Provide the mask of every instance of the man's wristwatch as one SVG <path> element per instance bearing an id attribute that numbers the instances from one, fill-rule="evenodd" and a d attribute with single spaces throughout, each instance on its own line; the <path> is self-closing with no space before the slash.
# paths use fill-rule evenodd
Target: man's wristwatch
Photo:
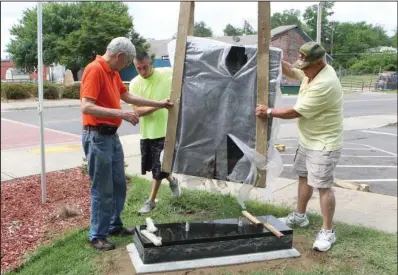
<path id="1" fill-rule="evenodd" d="M 268 118 L 272 117 L 272 110 L 273 109 L 269 108 L 267 110 L 267 116 Z"/>

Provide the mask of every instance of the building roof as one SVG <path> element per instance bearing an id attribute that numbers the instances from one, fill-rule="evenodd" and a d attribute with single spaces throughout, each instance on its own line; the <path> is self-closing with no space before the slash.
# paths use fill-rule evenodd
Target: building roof
<path id="1" fill-rule="evenodd" d="M 252 45 L 257 44 L 258 34 L 253 35 L 246 35 L 238 36 L 239 40 L 238 42 L 235 42 L 234 39 L 235 36 L 226 36 L 212 37 L 208 39 L 213 39 L 219 41 L 232 44 L 243 45 Z M 168 39 L 158 40 L 153 40 L 149 41 L 150 45 L 149 54 L 153 54 L 157 57 L 166 56 L 168 55 L 167 48 L 167 44 L 174 39 L 172 38 Z M 309 36 L 296 25 L 287 25 L 285 26 L 280 26 L 275 28 L 271 30 L 271 35 L 274 39 L 274 37 L 290 30 L 297 28 L 298 31 L 303 34 L 303 36 L 307 38 L 308 41 L 313 40 Z"/>

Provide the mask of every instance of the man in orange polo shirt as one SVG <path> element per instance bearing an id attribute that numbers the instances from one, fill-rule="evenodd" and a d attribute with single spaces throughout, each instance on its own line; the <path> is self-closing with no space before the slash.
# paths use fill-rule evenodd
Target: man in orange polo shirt
<path id="1" fill-rule="evenodd" d="M 91 182 L 91 209 L 89 239 L 91 245 L 99 250 L 112 250 L 116 246 L 106 238 L 110 235 L 133 235 L 133 230 L 124 227 L 120 216 L 124 206 L 126 195 L 126 180 L 124 166 L 124 155 L 117 131 L 123 120 L 135 125 L 139 122 L 139 115 L 133 110 L 126 111 L 121 108 L 120 99 L 129 104 L 162 108 L 168 108 L 173 105 L 169 100 L 157 101 L 149 100 L 128 93 L 127 88 L 122 81 L 118 72 L 132 63 L 136 53 L 135 47 L 130 40 L 124 37 L 119 37 L 112 40 L 107 47 L 106 53 L 102 56 L 97 56 L 95 60 L 86 66 L 83 74 L 80 93 L 81 109 L 83 116 L 83 130 L 82 141 L 84 152 L 88 161 L 88 171 Z"/>

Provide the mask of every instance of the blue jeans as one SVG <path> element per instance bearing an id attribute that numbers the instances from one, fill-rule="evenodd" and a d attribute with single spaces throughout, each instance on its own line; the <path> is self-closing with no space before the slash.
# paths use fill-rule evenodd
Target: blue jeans
<path id="1" fill-rule="evenodd" d="M 120 215 L 123 209 L 126 197 L 126 180 L 124 166 L 124 154 L 123 149 L 117 134 L 113 135 L 102 135 L 95 131 L 84 131 L 82 137 L 82 142 L 85 155 L 88 162 L 88 172 L 91 182 L 91 209 L 89 237 L 90 241 L 96 239 L 105 238 L 111 233 L 123 227 L 123 224 Z"/>

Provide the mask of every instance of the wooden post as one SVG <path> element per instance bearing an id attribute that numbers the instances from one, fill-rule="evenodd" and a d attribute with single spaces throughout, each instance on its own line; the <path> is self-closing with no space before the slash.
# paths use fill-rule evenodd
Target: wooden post
<path id="1" fill-rule="evenodd" d="M 174 63 L 173 69 L 172 88 L 170 99 L 174 104 L 173 108 L 169 109 L 166 135 L 164 149 L 164 153 L 162 165 L 162 169 L 164 172 L 171 173 L 173 164 L 176 139 L 176 133 L 177 129 L 180 105 L 180 101 L 182 90 L 183 77 L 186 49 L 187 35 L 193 33 L 194 13 L 194 1 L 185 1 L 180 3 L 180 7 L 176 45 Z"/>
<path id="2" fill-rule="evenodd" d="M 269 92 L 269 48 L 271 39 L 270 16 L 270 2 L 258 2 L 258 41 L 257 64 L 257 104 L 268 106 Z M 267 158 L 268 136 L 268 119 L 256 117 L 256 151 Z M 265 188 L 266 184 L 266 176 L 264 172 L 259 180 L 257 187 Z"/>
<path id="3" fill-rule="evenodd" d="M 194 2 L 190 2 L 192 3 L 190 6 L 190 14 L 193 15 L 189 17 L 190 19 L 188 29 L 188 36 L 194 36 L 194 10 L 195 6 Z"/>

